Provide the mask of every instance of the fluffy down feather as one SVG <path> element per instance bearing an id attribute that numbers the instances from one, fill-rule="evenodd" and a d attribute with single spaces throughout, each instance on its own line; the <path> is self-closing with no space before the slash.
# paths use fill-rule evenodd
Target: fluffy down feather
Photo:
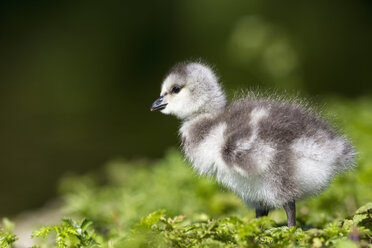
<path id="1" fill-rule="evenodd" d="M 351 168 L 354 164 L 355 151 L 350 141 L 327 124 L 325 120 L 309 108 L 295 101 L 287 101 L 282 99 L 266 97 L 258 97 L 252 94 L 237 100 L 227 103 L 224 94 L 216 76 L 208 66 L 198 63 L 182 63 L 175 66 L 163 82 L 161 94 L 165 108 L 161 111 L 166 114 L 172 114 L 178 117 L 183 121 L 180 130 L 180 135 L 182 139 L 182 146 L 186 156 L 199 173 L 211 175 L 242 198 L 247 205 L 260 209 L 267 209 L 279 207 L 299 199 L 317 194 L 327 187 L 334 176 L 339 173 Z M 181 88 L 180 92 L 172 92 L 175 86 Z"/>

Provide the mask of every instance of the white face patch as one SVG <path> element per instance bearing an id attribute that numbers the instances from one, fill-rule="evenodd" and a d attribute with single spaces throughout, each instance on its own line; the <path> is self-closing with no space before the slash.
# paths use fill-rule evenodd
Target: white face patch
<path id="1" fill-rule="evenodd" d="M 200 103 L 194 99 L 190 89 L 185 85 L 178 82 L 181 80 L 171 73 L 164 81 L 162 86 L 161 95 L 164 96 L 163 103 L 166 103 L 167 105 L 161 112 L 164 114 L 171 114 L 181 119 L 185 118 L 194 112 L 200 107 Z M 182 89 L 177 93 L 173 93 L 171 87 L 178 86 Z"/>
<path id="2" fill-rule="evenodd" d="M 175 94 L 176 93 L 170 93 L 164 96 L 164 98 L 163 102 L 167 104 L 166 108 L 161 111 L 162 113 L 167 114 L 172 114 L 180 118 L 184 118 L 192 111 L 194 111 L 195 107 L 193 102 L 192 99 L 190 91 L 186 88 L 182 88 L 179 93 Z"/>
<path id="3" fill-rule="evenodd" d="M 170 114 L 174 115 L 180 119 L 188 119 L 198 113 L 215 113 L 225 106 L 226 102 L 225 96 L 219 84 L 216 76 L 212 70 L 206 65 L 198 63 L 190 63 L 175 67 L 163 82 L 161 89 L 161 96 L 163 96 L 163 103 L 167 104 L 161 112 L 165 114 Z M 172 92 L 172 87 L 178 86 L 181 90 L 178 92 Z"/>

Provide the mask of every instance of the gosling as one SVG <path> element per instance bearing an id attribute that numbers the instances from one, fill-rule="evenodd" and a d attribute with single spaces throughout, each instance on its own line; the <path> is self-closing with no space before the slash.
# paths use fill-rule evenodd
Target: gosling
<path id="1" fill-rule="evenodd" d="M 152 104 L 151 111 L 159 110 L 163 113 L 174 115 L 183 121 L 179 132 L 182 139 L 183 151 L 195 170 L 202 174 L 214 176 L 217 180 L 238 195 L 248 207 L 256 208 L 256 217 L 267 216 L 270 210 L 275 208 L 284 207 L 287 217 L 287 223 L 289 227 L 296 225 L 296 212 L 295 201 L 318 194 L 327 187 L 335 175 L 353 167 L 355 154 L 354 147 L 345 137 L 334 130 L 317 114 L 307 107 L 296 102 L 276 99 L 272 97 L 261 98 L 254 95 L 228 102 L 215 74 L 211 68 L 205 64 L 184 62 L 174 66 L 166 77 L 162 84 L 160 97 Z"/>

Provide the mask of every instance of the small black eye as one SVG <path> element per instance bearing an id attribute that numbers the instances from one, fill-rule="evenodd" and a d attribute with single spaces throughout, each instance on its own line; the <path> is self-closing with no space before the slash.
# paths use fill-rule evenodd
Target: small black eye
<path id="1" fill-rule="evenodd" d="M 181 89 L 179 86 L 174 86 L 172 89 L 172 93 L 179 93 Z"/>

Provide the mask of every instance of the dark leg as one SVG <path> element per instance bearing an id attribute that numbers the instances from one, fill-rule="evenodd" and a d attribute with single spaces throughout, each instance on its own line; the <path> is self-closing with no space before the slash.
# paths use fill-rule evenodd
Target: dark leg
<path id="1" fill-rule="evenodd" d="M 287 218 L 288 227 L 296 226 L 296 210 L 295 201 L 292 201 L 287 203 L 283 206 L 286 212 Z"/>
<path id="2" fill-rule="evenodd" d="M 256 218 L 263 217 L 263 216 L 267 216 L 269 212 L 269 210 L 267 209 L 256 209 Z"/>

